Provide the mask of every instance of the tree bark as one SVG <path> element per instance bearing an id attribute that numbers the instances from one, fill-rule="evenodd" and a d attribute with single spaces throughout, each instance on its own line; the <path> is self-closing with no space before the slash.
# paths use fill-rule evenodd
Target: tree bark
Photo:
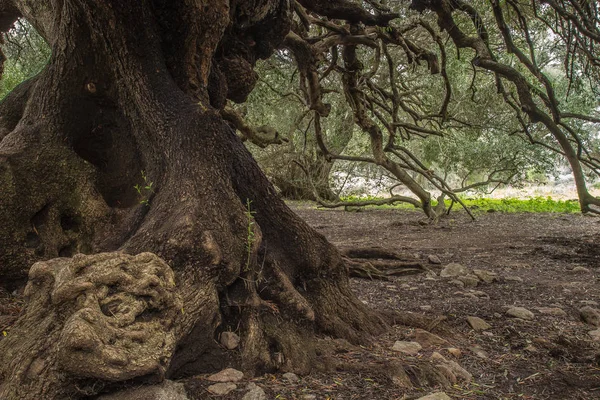
<path id="1" fill-rule="evenodd" d="M 226 99 L 243 102 L 257 79 L 252 69 L 256 59 L 267 57 L 286 35 L 290 25 L 289 2 L 275 0 L 194 2 L 189 0 L 128 2 L 71 0 L 41 2 L 27 1 L 15 2 L 20 14 L 32 23 L 53 48 L 50 64 L 37 78 L 18 87 L 0 106 L 0 223 L 0 283 L 15 287 L 25 282 L 28 266 L 37 261 L 83 254 L 118 251 L 131 254 L 151 252 L 166 261 L 173 273 L 177 291 L 164 306 L 173 326 L 155 334 L 165 339 L 157 348 L 153 368 L 134 368 L 126 374 L 103 374 L 99 365 L 115 363 L 113 352 L 87 348 L 85 337 L 74 348 L 94 355 L 91 371 L 81 372 L 61 360 L 60 345 L 74 328 L 69 324 L 86 305 L 111 297 L 114 281 L 87 278 L 94 263 L 76 267 L 67 260 L 59 259 L 29 270 L 29 288 L 39 284 L 39 291 L 28 289 L 29 303 L 8 339 L 0 342 L 0 397 L 10 399 L 54 399 L 92 395 L 122 381 L 148 381 L 197 373 L 220 367 L 216 360 L 225 360 L 214 342 L 221 329 L 238 328 L 242 336 L 241 359 L 232 361 L 251 372 L 280 368 L 305 374 L 318 363 L 314 338 L 321 333 L 358 342 L 383 331 L 387 325 L 377 314 L 367 309 L 349 290 L 346 266 L 336 249 L 298 217 L 280 199 L 245 147 L 219 115 Z M 90 283 L 74 289 L 78 295 L 55 300 L 67 271 L 74 271 L 72 279 Z M 132 312 L 134 322 L 161 321 L 162 313 Z M 120 287 L 117 292 L 128 298 L 142 295 L 132 287 Z M 101 318 L 115 318 L 110 308 L 99 307 Z M 124 261 L 107 269 L 108 273 L 132 262 Z M 111 347 L 110 338 L 100 337 L 99 343 Z M 181 301 L 181 312 L 171 315 Z"/>

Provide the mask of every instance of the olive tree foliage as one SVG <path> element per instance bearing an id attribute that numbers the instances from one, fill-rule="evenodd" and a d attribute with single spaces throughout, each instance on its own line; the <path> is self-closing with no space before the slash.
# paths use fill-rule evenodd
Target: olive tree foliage
<path id="1" fill-rule="evenodd" d="M 529 171 L 551 174 L 560 165 L 568 165 L 573 172 L 582 211 L 596 213 L 599 200 L 589 194 L 585 183 L 599 172 L 598 167 L 598 7 L 595 3 L 574 1 L 479 0 L 467 2 L 452 0 L 362 2 L 362 7 L 376 14 L 395 15 L 386 28 L 331 19 L 308 12 L 301 1 L 295 4 L 295 23 L 279 52 L 259 69 L 263 82 L 248 103 L 248 119 L 277 126 L 288 141 L 284 146 L 256 152 L 268 164 L 278 160 L 274 170 L 281 172 L 291 165 L 298 165 L 297 155 L 316 154 L 344 169 L 365 170 L 364 165 L 371 165 L 411 192 L 412 196 L 393 196 L 388 201 L 406 201 L 422 209 L 433 220 L 445 211 L 443 207 L 433 210 L 432 191 L 459 202 L 458 193 L 477 188 L 491 190 L 500 184 L 522 182 Z M 346 128 L 341 117 L 351 110 L 355 126 Z M 347 203 L 322 201 L 323 205 L 338 206 Z"/>
<path id="2" fill-rule="evenodd" d="M 23 81 L 37 74 L 46 64 L 50 56 L 50 50 L 48 46 L 31 25 L 22 19 L 16 22 L 11 30 L 4 35 L 3 53 L 6 60 L 3 66 L 3 73 L 0 82 L 0 98 L 4 98 L 13 88 Z"/>

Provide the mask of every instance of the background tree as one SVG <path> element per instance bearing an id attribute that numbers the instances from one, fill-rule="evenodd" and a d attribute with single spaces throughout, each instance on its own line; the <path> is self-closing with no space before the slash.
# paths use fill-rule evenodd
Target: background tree
<path id="1" fill-rule="evenodd" d="M 294 70 L 294 66 L 284 65 L 294 60 L 298 73 L 287 73 L 295 78 L 277 81 L 279 95 L 305 105 L 305 112 L 312 109 L 313 118 L 303 113 L 303 117 L 316 122 L 310 131 L 315 131 L 321 152 L 339 165 L 352 165 L 347 162 L 378 165 L 385 174 L 411 190 L 416 197 L 393 196 L 389 201 L 408 201 L 421 208 L 433 219 L 440 213 L 431 211 L 430 190 L 440 192 L 457 200 L 456 193 L 480 187 L 491 189 L 500 184 L 522 182 L 530 171 L 550 171 L 557 162 L 556 155 L 567 154 L 553 143 L 547 126 L 536 126 L 535 121 L 526 121 L 519 108 L 503 89 L 498 93 L 499 75 L 475 67 L 438 25 L 436 15 L 414 13 L 401 2 L 391 2 L 386 6 L 377 3 L 366 6 L 383 11 L 395 11 L 406 18 L 393 21 L 390 27 L 383 29 L 356 27 L 357 33 L 350 32 L 349 27 L 305 12 L 299 4 L 296 8 L 297 20 L 280 53 L 278 70 Z M 593 136 L 597 99 L 590 85 L 561 68 L 560 60 L 572 49 L 564 39 L 565 35 L 554 35 L 547 41 L 549 25 L 533 13 L 534 22 L 518 29 L 527 30 L 527 38 L 515 45 L 533 49 L 538 65 L 558 102 L 583 119 L 569 123 L 575 141 L 582 147 L 580 154 L 593 153 L 598 145 Z M 365 136 L 353 135 L 363 146 L 344 147 L 346 152 L 327 149 L 335 135 L 322 128 L 330 112 L 346 101 L 340 88 L 345 86 L 363 100 L 349 99 L 346 104 L 353 106 L 358 127 L 373 133 Z M 348 87 L 349 72 L 341 57 L 342 50 L 358 43 L 356 63 L 360 70 L 356 75 L 356 87 Z M 481 21 L 495 23 L 494 10 L 490 2 L 475 2 Z M 503 42 L 502 31 L 495 25 L 486 29 L 487 41 Z M 500 52 L 495 57 L 508 65 L 522 62 L 509 53 Z M 530 3 L 508 2 L 524 13 L 532 12 Z M 461 28 L 469 29 L 474 25 L 469 18 L 459 18 L 456 23 Z M 595 174 L 594 160 L 588 158 L 583 164 L 589 173 Z M 523 64 L 517 68 L 526 80 L 531 71 Z M 374 154 L 372 146 L 378 142 L 385 143 Z M 577 176 L 579 160 L 573 169 Z M 457 11 L 460 5 L 449 3 Z M 257 102 L 250 101 L 250 111 Z M 268 150 L 271 157 L 278 150 Z M 338 202 L 329 206 L 349 204 Z M 292 89 L 298 83 L 299 90 Z"/>

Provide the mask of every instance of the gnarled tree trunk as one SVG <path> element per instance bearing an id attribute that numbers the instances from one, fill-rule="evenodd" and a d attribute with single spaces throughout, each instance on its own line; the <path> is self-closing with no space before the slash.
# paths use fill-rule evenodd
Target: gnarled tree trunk
<path id="1" fill-rule="evenodd" d="M 173 377 L 215 369 L 215 339 L 221 329 L 239 328 L 242 339 L 240 364 L 247 370 L 283 369 L 306 372 L 317 362 L 312 338 L 319 332 L 355 341 L 384 330 L 384 322 L 360 303 L 349 290 L 346 269 L 337 250 L 296 216 L 278 196 L 239 139 L 223 121 L 219 112 L 227 98 L 243 102 L 257 80 L 252 69 L 256 58 L 267 57 L 290 29 L 289 3 L 283 0 L 147 1 L 27 0 L 0 2 L 2 22 L 24 16 L 52 46 L 52 59 L 42 74 L 16 88 L 0 106 L 0 281 L 7 286 L 21 285 L 32 262 L 83 253 L 121 251 L 131 254 L 151 251 L 166 261 L 174 273 L 177 294 L 161 296 L 168 311 L 143 305 L 152 302 L 140 287 L 115 284 L 121 278 L 89 277 L 95 263 L 63 260 L 38 265 L 30 271 L 29 304 L 7 339 L 0 341 L 0 397 L 8 399 L 56 399 L 68 396 L 92 395 L 113 382 L 156 379 L 157 371 Z M 147 318 L 164 318 L 173 326 L 157 333 L 172 338 L 156 345 L 159 356 L 151 368 L 143 363 L 118 371 L 77 373 L 46 338 L 59 338 L 73 331 L 86 333 L 64 311 L 80 312 L 88 306 L 101 311 L 114 327 L 125 312 L 130 325 L 147 322 Z M 127 362 L 110 351 L 99 352 L 82 337 L 73 346 L 74 351 L 93 352 L 97 364 Z M 169 269 L 161 265 L 139 276 L 159 276 L 153 285 L 168 286 Z M 65 275 L 79 282 L 64 295 Z M 94 340 L 109 348 L 115 339 L 100 335 Z M 52 312 L 55 319 L 44 319 L 42 311 Z M 181 303 L 183 309 L 175 316 L 170 312 Z M 109 268 L 123 269 L 124 261 Z M 118 308 L 121 302 L 135 306 Z"/>

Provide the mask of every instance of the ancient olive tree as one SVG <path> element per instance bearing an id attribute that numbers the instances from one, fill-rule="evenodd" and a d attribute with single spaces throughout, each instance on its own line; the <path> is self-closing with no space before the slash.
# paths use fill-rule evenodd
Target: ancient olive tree
<path id="1" fill-rule="evenodd" d="M 221 113 L 228 100 L 243 103 L 258 78 L 252 68 L 258 58 L 266 58 L 285 39 L 291 24 L 291 3 L 285 0 L 164 1 L 4 0 L 0 2 L 0 29 L 5 33 L 19 17 L 31 23 L 53 50 L 49 63 L 40 74 L 16 87 L 0 105 L 0 282 L 11 289 L 23 284 L 30 268 L 23 315 L 0 345 L 0 397 L 4 399 L 62 399 L 92 395 L 122 381 L 136 379 L 140 382 L 215 369 L 226 359 L 214 341 L 220 330 L 232 327 L 241 331 L 241 367 L 256 371 L 277 368 L 306 372 L 318 361 L 313 339 L 317 332 L 354 341 L 384 331 L 386 323 L 356 299 L 349 289 L 346 268 L 338 251 L 286 207 Z M 372 14 L 349 2 L 341 1 L 300 1 L 310 10 L 323 15 L 368 24 L 385 24 L 393 16 Z"/>

